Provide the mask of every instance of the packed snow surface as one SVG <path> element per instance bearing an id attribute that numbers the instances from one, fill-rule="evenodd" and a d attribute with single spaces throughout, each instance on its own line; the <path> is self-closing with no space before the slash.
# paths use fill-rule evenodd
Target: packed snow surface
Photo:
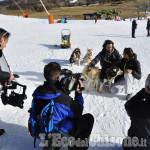
<path id="1" fill-rule="evenodd" d="M 7 30 L 12 34 L 6 47 L 4 50 L 4 54 L 10 66 L 12 72 L 20 75 L 20 79 L 16 79 L 19 83 L 27 85 L 27 100 L 24 101 L 24 108 L 22 109 L 8 105 L 4 106 L 0 101 L 0 128 L 5 128 L 6 134 L 0 137 L 0 149 L 5 150 L 30 150 L 34 149 L 33 144 L 33 138 L 28 133 L 28 121 L 29 115 L 28 111 L 31 105 L 32 98 L 32 94 L 36 87 L 42 84 L 44 80 L 43 73 L 44 66 L 50 62 L 57 62 L 64 68 L 71 69 L 74 73 L 81 72 L 85 65 L 81 63 L 81 67 L 76 64 L 72 67 L 69 63 L 69 59 L 73 49 L 78 47 L 81 51 L 81 60 L 82 60 L 86 53 L 88 48 L 93 48 L 93 58 L 101 51 L 104 41 L 108 39 L 113 41 L 116 49 L 123 55 L 124 48 L 131 47 L 137 55 L 137 57 L 141 64 L 142 72 L 142 79 L 137 84 L 135 88 L 135 93 L 144 87 L 144 83 L 147 76 L 150 72 L 149 68 L 150 60 L 150 38 L 146 36 L 146 20 L 141 20 L 137 21 L 138 26 L 136 32 L 136 39 L 131 39 L 131 24 L 130 20 L 122 21 L 112 21 L 98 20 L 96 25 L 93 19 L 89 21 L 83 20 L 68 20 L 68 23 L 64 24 L 48 24 L 48 20 L 25 18 L 10 16 L 0 15 L 0 27 Z M 130 120 L 124 108 L 125 101 L 124 86 L 123 81 L 113 86 L 112 94 L 108 92 L 108 86 L 104 85 L 102 94 L 97 93 L 91 85 L 89 93 L 83 91 L 84 103 L 84 113 L 91 113 L 95 119 L 94 125 L 91 136 L 89 150 L 93 149 L 98 150 L 121 150 L 121 143 L 123 138 L 127 136 L 127 131 L 130 125 Z M 71 49 L 60 49 L 61 37 L 61 29 L 70 29 L 71 33 Z M 74 92 L 72 92 L 70 96 L 74 97 Z M 85 88 L 87 85 L 87 81 L 85 81 Z M 37 146 L 37 149 L 42 149 Z M 62 148 L 63 150 L 68 148 Z"/>

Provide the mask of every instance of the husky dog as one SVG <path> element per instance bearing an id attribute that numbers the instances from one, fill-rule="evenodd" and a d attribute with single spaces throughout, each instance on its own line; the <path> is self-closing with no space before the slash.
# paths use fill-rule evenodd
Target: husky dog
<path id="1" fill-rule="evenodd" d="M 88 65 L 86 66 L 85 67 L 82 72 L 82 75 L 87 78 L 88 82 L 89 80 L 88 85 L 86 91 L 87 93 L 89 90 L 90 84 L 93 83 L 94 83 L 94 89 L 95 87 L 98 92 L 98 84 L 97 86 L 95 85 L 99 83 L 99 78 L 101 70 L 97 67 L 89 67 Z"/>
<path id="2" fill-rule="evenodd" d="M 112 68 L 108 69 L 110 70 L 105 70 L 101 72 L 100 79 L 100 84 L 99 91 L 97 92 L 102 93 L 102 90 L 104 83 L 109 82 L 109 92 L 111 93 L 112 82 L 118 75 L 122 75 L 123 73 L 123 72 L 120 68 L 114 67 Z"/>
<path id="3" fill-rule="evenodd" d="M 77 59 L 78 60 L 78 64 L 80 67 L 80 57 L 81 53 L 79 48 L 76 48 L 72 53 L 69 60 L 71 64 L 72 67 Z"/>
<path id="4" fill-rule="evenodd" d="M 93 49 L 87 49 L 87 54 L 85 55 L 83 59 L 83 63 L 88 63 L 88 64 L 92 61 L 93 55 Z"/>
<path id="5" fill-rule="evenodd" d="M 98 69 L 97 67 L 92 67 L 86 66 L 83 71 L 82 73 L 84 77 L 85 76 L 87 79 L 88 80 L 89 80 L 87 89 L 86 90 L 88 93 L 91 82 L 95 83 L 94 84 L 94 87 L 96 87 L 96 91 L 100 93 L 102 93 L 102 90 L 104 83 L 109 82 L 109 90 L 110 94 L 111 92 L 112 81 L 119 75 L 123 74 L 123 70 L 122 72 L 119 68 L 115 67 L 108 70 L 103 70 L 103 71 Z M 100 82 L 100 87 L 99 85 Z"/>

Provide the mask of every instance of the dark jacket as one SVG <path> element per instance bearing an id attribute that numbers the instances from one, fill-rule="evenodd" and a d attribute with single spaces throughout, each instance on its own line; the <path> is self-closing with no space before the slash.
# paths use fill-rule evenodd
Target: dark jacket
<path id="1" fill-rule="evenodd" d="M 91 62 L 89 65 L 89 66 L 94 67 L 100 60 L 100 64 L 102 67 L 102 69 L 107 69 L 112 67 L 113 65 L 114 67 L 114 64 L 121 61 L 121 56 L 117 50 L 115 48 L 112 53 L 108 53 L 106 50 L 102 50 Z"/>
<path id="2" fill-rule="evenodd" d="M 147 29 L 150 30 L 150 21 L 148 19 L 147 24 Z"/>
<path id="3" fill-rule="evenodd" d="M 136 29 L 137 28 L 137 24 L 136 21 L 133 20 L 132 23 L 132 29 Z"/>
<path id="4" fill-rule="evenodd" d="M 49 82 L 45 82 L 42 86 L 40 86 L 34 91 L 33 96 L 32 104 L 31 108 L 31 112 L 35 112 L 38 116 L 43 108 L 43 107 L 47 105 L 50 101 L 50 99 L 43 99 L 40 97 L 46 96 L 52 97 L 50 98 L 54 100 L 54 106 L 53 121 L 54 125 L 55 125 L 62 131 L 66 133 L 66 132 L 70 131 L 73 127 L 72 120 L 75 118 L 80 118 L 82 114 L 83 108 L 83 98 L 81 94 L 76 93 L 75 96 L 75 100 L 74 100 L 69 96 L 63 93 L 59 88 L 59 81 L 53 81 Z M 34 115 L 33 118 L 29 118 L 32 120 L 35 120 Z M 31 116 L 29 117 L 32 117 L 32 113 Z"/>
<path id="5" fill-rule="evenodd" d="M 125 108 L 131 120 L 131 125 L 128 131 L 128 136 L 132 138 L 133 137 L 135 136 L 138 137 L 139 140 L 142 138 L 146 139 L 147 143 L 146 141 L 147 147 L 144 149 L 150 149 L 150 95 L 146 93 L 144 88 L 140 91 L 125 104 Z"/>
<path id="6" fill-rule="evenodd" d="M 116 66 L 120 68 L 120 69 L 124 71 L 125 69 L 129 69 L 133 70 L 132 73 L 133 77 L 134 77 L 139 80 L 140 78 L 141 80 L 141 68 L 140 63 L 137 59 L 137 56 L 134 52 L 133 56 L 134 57 L 128 60 L 124 58 L 122 59 L 120 63 L 116 64 Z"/>
<path id="7" fill-rule="evenodd" d="M 10 73 L 8 72 L 2 71 L 1 66 L 3 64 L 0 64 L 0 82 L 7 81 L 8 81 L 10 77 Z M 0 59 L 3 59 L 4 55 L 3 57 L 3 53 L 0 47 Z M 1 62 L 1 61 L 0 60 L 0 62 Z"/>

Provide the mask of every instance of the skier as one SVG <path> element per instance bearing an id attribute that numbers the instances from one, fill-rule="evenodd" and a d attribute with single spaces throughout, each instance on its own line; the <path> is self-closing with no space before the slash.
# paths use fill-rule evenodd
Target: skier
<path id="1" fill-rule="evenodd" d="M 132 38 L 135 38 L 135 29 L 137 28 L 137 24 L 135 19 L 133 19 L 132 24 Z"/>
<path id="2" fill-rule="evenodd" d="M 10 35 L 10 33 L 5 30 L 1 28 L 0 29 L 0 59 L 2 57 L 3 53 L 2 51 L 6 46 L 8 42 Z M 9 73 L 10 72 L 6 72 L 2 71 L 1 67 L 0 68 L 0 81 L 1 85 L 2 83 L 7 81 L 12 82 L 10 81 L 14 80 L 14 75 Z M 4 134 L 5 132 L 5 130 L 4 129 L 0 129 L 0 136 Z M 0 64 L 0 66 L 2 66 L 2 64 Z"/>
<path id="3" fill-rule="evenodd" d="M 147 36 L 150 36 L 150 32 L 149 34 L 150 28 L 150 19 L 148 19 L 147 23 L 147 27 L 146 27 L 148 35 L 147 33 Z"/>
<path id="4" fill-rule="evenodd" d="M 150 109 L 150 74 L 149 74 L 145 82 L 145 88 L 141 89 L 137 94 L 128 101 L 126 102 L 125 107 L 126 110 L 128 115 L 129 115 L 131 121 L 131 125 L 128 131 L 128 137 L 123 140 L 123 149 L 126 150 L 149 150 L 150 148 Z"/>

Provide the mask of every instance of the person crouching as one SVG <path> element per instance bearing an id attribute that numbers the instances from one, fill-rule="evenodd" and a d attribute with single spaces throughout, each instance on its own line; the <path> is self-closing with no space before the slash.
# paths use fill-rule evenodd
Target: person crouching
<path id="1" fill-rule="evenodd" d="M 145 84 L 145 88 L 143 88 L 134 96 L 128 101 L 125 104 L 125 108 L 129 117 L 130 117 L 131 123 L 131 125 L 128 131 L 128 137 L 126 137 L 123 141 L 123 150 L 150 150 L 150 74 L 149 74 L 146 80 Z"/>
<path id="2" fill-rule="evenodd" d="M 116 66 L 117 66 L 122 70 L 124 71 L 125 87 L 126 100 L 129 100 L 131 98 L 134 91 L 134 87 L 136 82 L 141 79 L 141 68 L 140 63 L 137 59 L 137 55 L 135 54 L 131 48 L 125 48 L 123 54 L 123 58 L 120 63 L 117 64 Z"/>

